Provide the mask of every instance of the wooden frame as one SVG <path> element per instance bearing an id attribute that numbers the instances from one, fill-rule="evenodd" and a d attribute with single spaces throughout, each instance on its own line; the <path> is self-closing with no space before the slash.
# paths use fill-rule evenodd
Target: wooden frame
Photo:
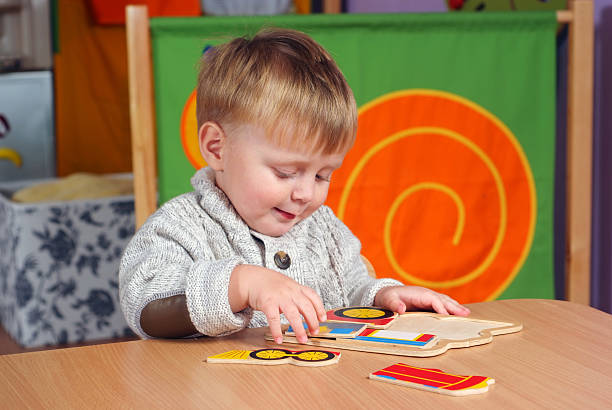
<path id="1" fill-rule="evenodd" d="M 126 6 L 126 28 L 128 63 L 129 102 L 130 110 L 130 121 L 132 148 L 132 161 L 134 185 L 136 228 L 140 227 L 144 222 L 157 208 L 157 172 L 155 127 L 151 48 L 150 43 L 148 11 L 146 6 Z"/>
<path id="2" fill-rule="evenodd" d="M 593 113 L 593 58 L 594 28 L 592 0 L 569 0 L 569 9 L 557 11 L 557 21 L 569 25 L 567 133 L 566 260 L 565 267 L 566 289 L 565 299 L 582 304 L 590 305 L 591 248 L 592 135 Z M 146 6 L 127 6 L 126 13 L 130 115 L 135 199 L 136 227 L 140 227 L 157 206 L 155 136 L 154 125 L 153 90 L 148 16 Z M 325 0 L 323 9 L 328 13 L 340 12 L 338 0 Z"/>
<path id="3" fill-rule="evenodd" d="M 593 4 L 591 0 L 572 0 L 569 5 L 572 18 L 569 22 L 569 51 L 567 88 L 568 86 L 567 129 L 566 230 L 566 261 L 565 265 L 566 291 L 566 299 L 577 303 L 590 304 L 592 202 L 592 140 L 593 118 L 593 73 L 594 27 Z"/>

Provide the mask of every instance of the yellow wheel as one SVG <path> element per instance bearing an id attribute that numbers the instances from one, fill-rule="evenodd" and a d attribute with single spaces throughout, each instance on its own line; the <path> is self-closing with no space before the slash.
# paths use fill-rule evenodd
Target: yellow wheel
<path id="1" fill-rule="evenodd" d="M 299 361 L 312 362 L 318 362 L 330 360 L 336 356 L 332 353 L 327 351 L 313 350 L 306 350 L 308 351 L 303 351 L 298 354 L 293 358 Z"/>
<path id="2" fill-rule="evenodd" d="M 282 359 L 293 353 L 289 350 L 279 349 L 259 349 L 261 350 L 256 350 L 250 353 L 250 357 L 261 360 L 277 360 Z"/>
<path id="3" fill-rule="evenodd" d="M 358 318 L 378 318 L 384 315 L 383 311 L 376 309 L 367 309 L 360 308 L 356 309 L 350 309 L 343 312 L 347 317 Z"/>

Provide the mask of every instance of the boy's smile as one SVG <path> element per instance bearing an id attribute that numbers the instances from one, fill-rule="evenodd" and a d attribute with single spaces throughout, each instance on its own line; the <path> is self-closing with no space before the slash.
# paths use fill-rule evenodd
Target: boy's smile
<path id="1" fill-rule="evenodd" d="M 280 147 L 269 140 L 262 129 L 252 126 L 243 126 L 235 130 L 230 137 L 226 137 L 221 153 L 221 166 L 215 167 L 216 183 L 224 191 L 239 214 L 251 229 L 268 236 L 281 236 L 290 230 L 293 226 L 309 216 L 323 204 L 327 196 L 331 173 L 340 166 L 345 156 L 345 152 L 332 154 L 311 153 L 299 150 Z"/>
<path id="2" fill-rule="evenodd" d="M 286 212 L 280 209 L 275 207 L 274 209 L 279 212 L 282 216 L 289 220 L 295 219 L 296 215 L 288 212 Z"/>

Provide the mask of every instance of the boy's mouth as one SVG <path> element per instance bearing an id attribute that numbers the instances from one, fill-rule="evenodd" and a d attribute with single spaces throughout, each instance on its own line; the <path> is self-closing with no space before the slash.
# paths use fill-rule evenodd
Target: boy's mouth
<path id="1" fill-rule="evenodd" d="M 275 207 L 274 209 L 283 217 L 288 220 L 291 220 L 295 218 L 296 216 L 295 214 L 289 213 L 284 211 L 280 209 Z"/>

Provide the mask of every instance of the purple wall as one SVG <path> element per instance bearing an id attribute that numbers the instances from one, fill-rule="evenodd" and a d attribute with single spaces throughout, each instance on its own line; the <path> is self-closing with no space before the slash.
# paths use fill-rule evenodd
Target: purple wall
<path id="1" fill-rule="evenodd" d="M 594 89 L 593 172 L 593 223 L 592 306 L 612 313 L 612 136 L 612 0 L 594 0 L 595 22 L 595 56 Z"/>
<path id="2" fill-rule="evenodd" d="M 346 8 L 348 13 L 374 13 L 397 12 L 446 12 L 448 9 L 445 0 L 346 0 Z"/>

